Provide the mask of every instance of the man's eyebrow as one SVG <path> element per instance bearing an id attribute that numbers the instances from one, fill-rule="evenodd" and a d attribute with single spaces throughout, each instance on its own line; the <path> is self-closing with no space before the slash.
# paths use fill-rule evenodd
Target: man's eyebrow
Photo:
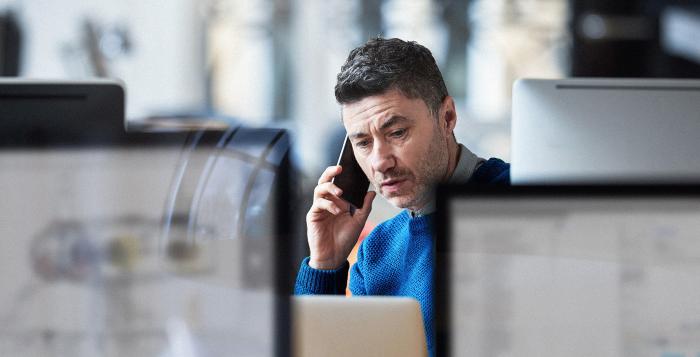
<path id="1" fill-rule="evenodd" d="M 405 122 L 410 122 L 411 120 L 405 117 L 401 116 L 393 116 L 390 118 L 380 126 L 380 130 L 384 130 L 394 125 Z"/>
<path id="2" fill-rule="evenodd" d="M 385 130 L 390 127 L 404 122 L 411 122 L 411 120 L 405 117 L 396 115 L 398 116 L 393 116 L 386 121 L 380 126 L 380 130 Z M 360 139 L 370 136 L 365 132 L 356 132 L 349 135 L 349 139 L 354 140 Z"/>
<path id="3" fill-rule="evenodd" d="M 364 138 L 368 136 L 368 134 L 364 132 L 357 132 L 349 135 L 349 138 L 352 140 L 356 139 L 360 139 Z"/>

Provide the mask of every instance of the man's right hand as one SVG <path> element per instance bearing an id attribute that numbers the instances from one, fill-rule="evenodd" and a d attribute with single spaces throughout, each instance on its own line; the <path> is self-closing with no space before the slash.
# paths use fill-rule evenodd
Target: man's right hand
<path id="1" fill-rule="evenodd" d="M 357 241 L 371 210 L 372 202 L 376 195 L 374 191 L 368 191 L 363 202 L 363 207 L 356 209 L 352 215 L 349 203 L 341 198 L 342 190 L 331 182 L 332 178 L 339 174 L 343 169 L 339 166 L 331 166 L 326 169 L 319 179 L 314 191 L 314 197 L 313 204 L 306 217 L 307 229 L 307 237 L 310 249 L 310 257 L 309 264 L 312 269 L 335 269 L 341 266 L 347 259 Z"/>

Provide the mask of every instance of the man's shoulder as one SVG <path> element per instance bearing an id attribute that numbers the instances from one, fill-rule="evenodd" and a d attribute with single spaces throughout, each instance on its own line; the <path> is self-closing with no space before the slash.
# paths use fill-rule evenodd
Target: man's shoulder
<path id="1" fill-rule="evenodd" d="M 469 180 L 469 183 L 476 184 L 510 185 L 510 164 L 498 158 L 490 158 L 478 167 L 474 172 Z"/>

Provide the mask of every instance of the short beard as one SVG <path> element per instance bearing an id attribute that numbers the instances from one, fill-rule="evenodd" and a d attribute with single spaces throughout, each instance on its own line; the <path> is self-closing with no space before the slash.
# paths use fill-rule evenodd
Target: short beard
<path id="1" fill-rule="evenodd" d="M 404 209 L 418 210 L 426 206 L 430 201 L 434 200 L 435 189 L 437 184 L 444 180 L 447 173 L 449 160 L 449 155 L 446 138 L 440 134 L 437 124 L 434 129 L 434 133 L 428 149 L 420 159 L 418 168 L 415 173 L 408 173 L 414 178 L 415 182 L 413 196 L 408 201 L 395 204 L 396 207 Z"/>

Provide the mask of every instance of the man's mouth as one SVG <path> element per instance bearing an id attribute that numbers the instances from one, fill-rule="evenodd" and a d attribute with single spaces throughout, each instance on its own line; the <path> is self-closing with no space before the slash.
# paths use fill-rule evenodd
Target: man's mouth
<path id="1" fill-rule="evenodd" d="M 381 190 L 387 193 L 392 193 L 398 191 L 402 183 L 403 183 L 407 180 L 405 179 L 397 178 L 399 179 L 393 179 L 385 180 L 380 183 Z"/>

